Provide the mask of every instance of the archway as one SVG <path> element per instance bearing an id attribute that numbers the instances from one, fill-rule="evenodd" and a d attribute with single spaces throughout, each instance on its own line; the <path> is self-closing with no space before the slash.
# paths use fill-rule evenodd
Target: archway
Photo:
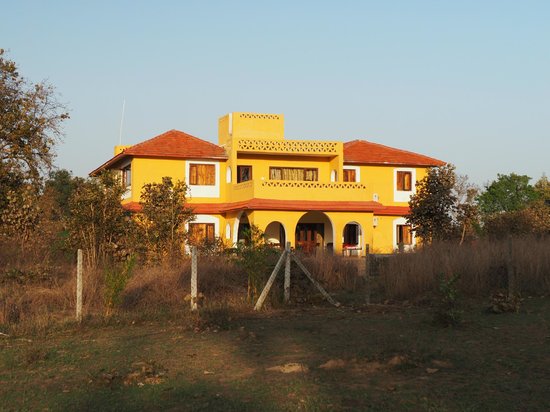
<path id="1" fill-rule="evenodd" d="M 264 233 L 267 242 L 272 245 L 276 245 L 280 247 L 284 248 L 286 241 L 286 232 L 285 228 L 282 223 L 276 221 L 272 221 L 274 222 L 269 223 L 266 228 Z"/>
<path id="2" fill-rule="evenodd" d="M 235 244 L 241 242 L 246 242 L 249 236 L 250 232 L 250 225 L 247 214 L 241 211 L 235 220 L 233 231 L 233 241 Z"/>
<path id="3" fill-rule="evenodd" d="M 351 255 L 359 255 L 362 247 L 362 229 L 360 224 L 356 222 L 348 222 L 344 227 L 342 236 L 343 240 L 343 244 L 342 249 L 344 254 Z"/>
<path id="4" fill-rule="evenodd" d="M 297 224 L 295 232 L 295 244 L 296 248 L 301 250 L 306 253 L 314 253 L 326 250 L 332 252 L 334 244 L 334 234 L 333 225 L 331 221 L 325 213 L 316 211 L 312 211 L 304 214 L 300 219 Z"/>

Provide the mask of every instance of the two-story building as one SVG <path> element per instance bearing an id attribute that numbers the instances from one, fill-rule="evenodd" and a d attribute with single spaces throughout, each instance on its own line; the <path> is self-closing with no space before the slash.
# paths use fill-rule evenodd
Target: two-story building
<path id="1" fill-rule="evenodd" d="M 392 252 L 401 244 L 411 247 L 417 242 L 406 221 L 409 197 L 415 192 L 415 183 L 425 176 L 427 168 L 443 165 L 442 161 L 430 157 L 361 140 L 347 142 L 312 140 L 289 140 L 284 138 L 284 116 L 280 114 L 239 113 L 229 114 L 219 119 L 218 144 L 214 144 L 179 131 L 172 130 L 133 146 L 116 146 L 114 157 L 93 171 L 91 176 L 105 169 L 120 170 L 122 183 L 127 189 L 122 202 L 128 210 L 139 211 L 140 193 L 144 184 L 161 181 L 165 175 L 186 182 L 189 187 L 189 205 L 197 216 L 187 229 L 196 238 L 223 238 L 229 246 L 239 241 L 245 229 L 252 223 L 264 232 L 270 243 L 284 245 L 288 240 L 292 246 L 306 250 L 332 250 L 338 253 L 363 254 L 367 243 L 373 252 L 383 253 Z"/>

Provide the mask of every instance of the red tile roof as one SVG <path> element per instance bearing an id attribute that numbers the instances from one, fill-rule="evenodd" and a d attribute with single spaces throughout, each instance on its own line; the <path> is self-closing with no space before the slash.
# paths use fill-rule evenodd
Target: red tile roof
<path id="1" fill-rule="evenodd" d="M 380 203 L 371 201 L 294 201 L 254 198 L 246 201 L 230 203 L 191 203 L 187 204 L 195 213 L 206 214 L 222 214 L 230 211 L 247 210 L 268 210 L 291 211 L 301 210 L 304 211 L 318 211 L 327 212 L 331 211 L 360 212 L 371 212 L 376 215 L 405 216 L 410 212 L 408 206 L 385 206 Z M 141 209 L 141 205 L 135 201 L 122 206 L 126 209 L 133 212 L 139 212 Z"/>
<path id="2" fill-rule="evenodd" d="M 445 164 L 443 161 L 416 153 L 390 147 L 383 145 L 362 140 L 355 140 L 344 143 L 344 163 L 370 164 L 383 165 L 397 165 L 420 166 L 441 166 Z"/>
<path id="3" fill-rule="evenodd" d="M 129 147 L 90 173 L 90 175 L 96 174 L 100 171 L 114 165 L 124 159 L 131 156 L 142 157 L 174 158 L 183 159 L 227 159 L 227 155 L 225 151 L 222 147 L 177 130 L 171 130 L 153 138 Z"/>

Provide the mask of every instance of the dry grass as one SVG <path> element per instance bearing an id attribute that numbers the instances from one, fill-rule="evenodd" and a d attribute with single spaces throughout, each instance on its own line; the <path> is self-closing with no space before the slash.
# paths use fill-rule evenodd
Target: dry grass
<path id="1" fill-rule="evenodd" d="M 406 253 L 386 258 L 376 271 L 381 283 L 380 299 L 405 299 L 415 301 L 427 297 L 438 288 L 438 276 L 460 275 L 458 289 L 464 296 L 489 297 L 495 290 L 507 288 L 508 241 L 479 240 L 475 243 L 459 246 L 455 244 L 445 243 L 423 248 L 415 253 Z M 45 331 L 61 322 L 73 322 L 75 307 L 75 264 L 62 263 L 57 266 L 43 262 L 37 264 L 32 259 L 19 257 L 0 261 L 0 332 L 14 333 L 29 331 Z M 186 311 L 190 304 L 186 299 L 190 292 L 190 259 L 183 259 L 176 264 L 156 266 L 137 265 L 128 283 L 122 292 L 120 306 L 115 308 L 115 315 L 137 317 Z M 200 304 L 206 312 L 209 308 L 221 308 L 225 311 L 248 311 L 252 306 L 247 300 L 247 278 L 242 269 L 229 256 L 206 256 L 199 259 L 199 290 L 202 295 Z M 517 290 L 523 294 L 550 294 L 550 238 L 518 238 L 513 240 L 511 260 L 517 274 Z M 328 291 L 354 291 L 361 287 L 362 259 L 348 259 L 327 254 L 313 256 L 300 256 L 305 265 Z M 102 320 L 107 312 L 104 298 L 105 282 L 103 269 L 84 271 L 84 315 Z M 309 283 L 302 274 L 293 276 L 296 287 L 292 294 L 308 293 Z M 281 298 L 274 287 L 273 302 Z M 8 249 L 4 249 L 0 255 L 4 255 Z"/>
<path id="2" fill-rule="evenodd" d="M 516 272 L 516 291 L 526 294 L 550 294 L 550 238 L 534 237 L 512 238 L 512 253 L 509 257 L 509 241 L 481 240 L 460 246 L 454 243 L 441 243 L 424 248 L 414 253 L 404 253 L 387 260 L 386 264 L 380 268 L 381 279 L 386 297 L 392 299 L 420 299 L 438 288 L 438 276 L 460 275 L 458 286 L 460 292 L 467 296 L 488 296 L 492 291 L 508 287 L 507 264 L 509 258 Z"/>
<path id="3" fill-rule="evenodd" d="M 315 256 L 300 256 L 301 260 L 311 273 L 315 279 L 319 280 L 329 291 L 342 291 L 340 290 L 353 291 L 357 288 L 359 270 L 358 259 L 345 258 L 327 253 L 320 253 Z"/>
<path id="4" fill-rule="evenodd" d="M 30 261 L 20 269 L 14 269 L 13 263 L 0 269 L 0 331 L 6 333 L 44 332 L 56 324 L 74 320 L 76 301 L 75 265 L 67 265 L 53 275 L 52 268 L 32 267 Z M 148 316 L 163 313 L 180 312 L 190 307 L 187 299 L 190 292 L 190 280 L 191 270 L 190 259 L 184 259 L 176 265 L 147 266 L 141 265 L 136 268 L 122 293 L 120 306 L 114 310 L 122 315 Z M 201 293 L 201 305 L 205 307 L 227 307 L 231 309 L 242 308 L 246 301 L 246 278 L 227 256 L 210 256 L 199 259 L 199 289 Z M 103 318 L 108 312 L 105 300 L 105 273 L 103 268 L 84 270 L 83 309 L 85 316 Z"/>

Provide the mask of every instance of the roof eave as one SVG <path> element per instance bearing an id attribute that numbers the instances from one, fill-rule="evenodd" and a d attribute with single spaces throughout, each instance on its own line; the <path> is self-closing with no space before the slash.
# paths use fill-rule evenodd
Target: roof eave
<path id="1" fill-rule="evenodd" d="M 96 176 L 103 170 L 108 168 L 121 161 L 127 157 L 129 157 L 129 155 L 124 152 L 121 152 L 115 156 L 104 163 L 100 166 L 89 173 L 89 176 Z"/>

